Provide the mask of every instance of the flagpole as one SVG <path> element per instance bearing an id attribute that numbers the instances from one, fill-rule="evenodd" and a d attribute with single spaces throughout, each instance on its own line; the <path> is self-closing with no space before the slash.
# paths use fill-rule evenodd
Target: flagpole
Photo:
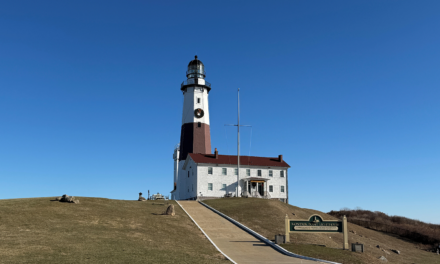
<path id="1" fill-rule="evenodd" d="M 238 117 L 237 134 L 237 165 L 238 169 L 237 176 L 237 184 L 236 193 L 236 197 L 238 197 L 239 180 L 240 172 L 240 128 L 240 113 L 239 88 L 238 89 Z"/>

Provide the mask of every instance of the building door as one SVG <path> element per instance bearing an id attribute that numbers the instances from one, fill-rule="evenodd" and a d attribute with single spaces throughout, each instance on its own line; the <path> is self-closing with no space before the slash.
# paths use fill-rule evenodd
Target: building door
<path id="1" fill-rule="evenodd" d="M 264 196 L 264 183 L 259 183 L 258 186 L 258 191 L 261 196 Z"/>

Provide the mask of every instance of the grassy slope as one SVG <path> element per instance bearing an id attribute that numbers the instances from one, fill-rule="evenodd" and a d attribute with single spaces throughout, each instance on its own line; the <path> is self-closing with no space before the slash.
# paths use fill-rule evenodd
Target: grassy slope
<path id="1" fill-rule="evenodd" d="M 173 201 L 169 201 L 175 205 L 176 217 L 159 215 L 166 209 L 165 205 L 153 205 L 152 201 L 143 202 L 79 197 L 80 204 L 70 204 L 50 201 L 50 198 L 40 198 L 0 200 L 0 263 L 7 263 L 229 263 L 211 244 L 178 205 Z"/>
<path id="2" fill-rule="evenodd" d="M 357 242 L 364 244 L 366 252 L 362 254 L 342 250 L 342 234 L 291 234 L 291 243 L 283 245 L 286 249 L 292 252 L 312 257 L 320 258 L 343 263 L 382 263 L 377 259 L 381 256 L 385 256 L 390 263 L 396 263 L 403 264 L 420 263 L 429 264 L 440 263 L 440 256 L 418 249 L 419 245 L 404 239 L 368 229 L 349 223 L 348 230 L 356 233 L 349 232 L 349 244 Z M 242 198 L 222 198 L 224 199 L 206 200 L 205 203 L 233 218 L 266 237 L 273 240 L 275 234 L 284 234 L 284 220 L 287 213 L 290 219 L 306 219 L 313 214 L 318 214 L 322 216 L 324 220 L 332 220 L 336 218 L 321 212 L 314 210 L 301 208 L 282 203 L 277 201 L 251 198 L 246 199 Z M 401 251 L 401 255 L 391 252 L 391 249 L 396 249 Z M 376 248 L 377 244 L 387 251 L 391 254 L 387 254 L 380 249 Z M 324 245 L 327 247 L 315 246 L 317 245 Z"/>

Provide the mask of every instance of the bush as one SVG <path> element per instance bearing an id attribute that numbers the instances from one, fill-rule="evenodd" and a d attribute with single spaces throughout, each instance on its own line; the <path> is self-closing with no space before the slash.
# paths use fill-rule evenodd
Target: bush
<path id="1" fill-rule="evenodd" d="M 328 214 L 341 219 L 345 214 L 347 221 L 370 229 L 394 234 L 411 239 L 411 240 L 425 244 L 430 244 L 432 245 L 440 243 L 440 225 L 425 223 L 421 221 L 399 216 L 389 216 L 382 212 L 376 211 L 374 212 L 362 209 L 358 207 L 354 210 L 344 208 L 339 211 L 332 211 Z"/>

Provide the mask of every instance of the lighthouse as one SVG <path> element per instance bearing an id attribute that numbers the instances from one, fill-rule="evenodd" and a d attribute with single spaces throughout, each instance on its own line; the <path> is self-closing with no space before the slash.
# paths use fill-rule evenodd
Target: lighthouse
<path id="1" fill-rule="evenodd" d="M 288 203 L 288 170 L 289 166 L 284 160 L 282 155 L 275 157 L 264 157 L 233 155 L 221 155 L 217 149 L 212 154 L 211 149 L 210 116 L 208 96 L 212 85 L 205 80 L 206 74 L 204 64 L 195 56 L 194 60 L 190 61 L 186 73 L 187 78 L 181 85 L 181 90 L 184 98 L 182 116 L 180 143 L 175 146 L 173 155 L 174 163 L 174 187 L 171 193 L 171 200 L 186 200 L 205 199 L 236 196 L 241 197 L 250 197 L 270 199 L 275 199 Z"/>
<path id="2" fill-rule="evenodd" d="M 173 156 L 174 162 L 174 188 L 171 193 L 172 199 L 186 199 L 189 197 L 197 196 L 197 183 L 190 178 L 190 174 L 194 175 L 194 171 L 190 171 L 182 169 L 189 153 L 211 154 L 210 117 L 208 96 L 211 89 L 211 84 L 205 80 L 206 74 L 204 64 L 195 56 L 194 60 L 190 61 L 187 68 L 186 75 L 187 79 L 181 83 L 181 89 L 184 98 L 182 116 L 180 143 L 175 147 Z"/>
<path id="3" fill-rule="evenodd" d="M 179 161 L 186 160 L 188 153 L 211 154 L 210 120 L 209 117 L 209 107 L 208 96 L 212 86 L 204 80 L 206 75 L 204 65 L 195 55 L 195 59 L 189 62 L 187 73 L 186 71 L 187 80 L 181 84 L 181 90 L 183 93 L 184 99 L 182 116 L 182 120 L 180 144 L 180 150 Z"/>

